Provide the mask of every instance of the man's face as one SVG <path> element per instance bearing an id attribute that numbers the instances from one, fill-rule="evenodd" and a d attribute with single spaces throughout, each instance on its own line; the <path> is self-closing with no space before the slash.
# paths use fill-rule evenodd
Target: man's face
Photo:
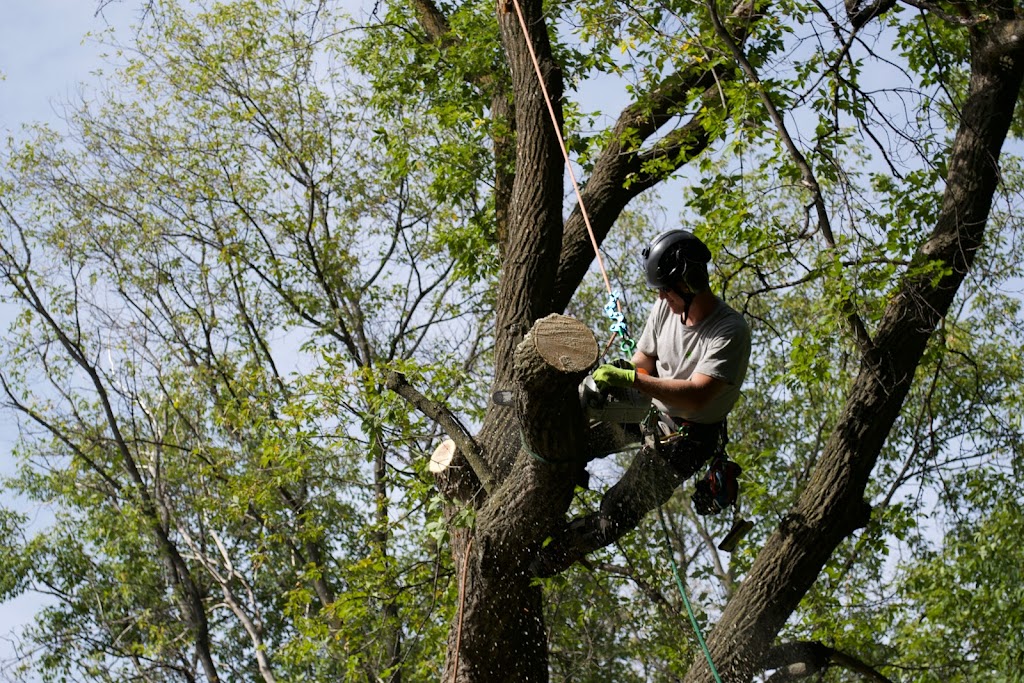
<path id="1" fill-rule="evenodd" d="M 681 296 L 673 289 L 669 288 L 660 288 L 658 291 L 659 299 L 665 300 L 671 311 L 675 314 L 682 315 L 685 308 L 685 303 Z M 685 291 L 684 287 L 679 287 L 679 291 Z"/>

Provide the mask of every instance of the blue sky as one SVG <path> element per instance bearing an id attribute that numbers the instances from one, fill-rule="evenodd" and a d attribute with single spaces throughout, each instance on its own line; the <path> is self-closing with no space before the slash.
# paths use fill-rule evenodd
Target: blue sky
<path id="1" fill-rule="evenodd" d="M 123 5 L 114 5 L 106 9 L 103 15 L 96 15 L 98 0 L 33 0 L 29 2 L 13 2 L 4 7 L 4 21 L 0 23 L 0 71 L 5 79 L 0 83 L 0 127 L 5 135 L 16 132 L 21 124 L 34 121 L 57 122 L 55 112 L 61 101 L 73 99 L 79 83 L 89 81 L 91 72 L 99 66 L 99 47 L 91 42 L 82 42 L 86 32 L 99 32 L 110 22 L 126 19 L 129 15 Z"/>

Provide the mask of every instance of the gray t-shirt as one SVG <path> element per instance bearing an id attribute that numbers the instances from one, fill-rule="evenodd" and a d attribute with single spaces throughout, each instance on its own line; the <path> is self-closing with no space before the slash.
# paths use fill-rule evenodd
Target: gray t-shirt
<path id="1" fill-rule="evenodd" d="M 689 412 L 680 408 L 669 408 L 656 399 L 653 404 L 667 413 L 697 423 L 714 423 L 724 419 L 739 397 L 740 389 L 746 374 L 751 347 L 751 335 L 749 325 L 740 314 L 720 300 L 708 317 L 693 326 L 684 325 L 679 315 L 673 313 L 664 300 L 659 300 L 652 308 L 636 349 L 656 359 L 657 376 L 665 378 L 688 379 L 696 372 L 725 381 L 727 387 L 699 412 Z"/>

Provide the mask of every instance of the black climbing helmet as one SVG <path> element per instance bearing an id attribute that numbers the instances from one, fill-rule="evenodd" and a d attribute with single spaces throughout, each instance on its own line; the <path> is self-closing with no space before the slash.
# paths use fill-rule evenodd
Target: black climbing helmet
<path id="1" fill-rule="evenodd" d="M 690 232 L 680 229 L 674 229 L 659 233 L 642 252 L 646 277 L 649 286 L 656 289 L 670 289 L 677 281 L 682 280 L 694 291 L 700 291 L 707 288 L 707 272 L 706 265 L 711 259 L 711 252 L 703 242 Z"/>

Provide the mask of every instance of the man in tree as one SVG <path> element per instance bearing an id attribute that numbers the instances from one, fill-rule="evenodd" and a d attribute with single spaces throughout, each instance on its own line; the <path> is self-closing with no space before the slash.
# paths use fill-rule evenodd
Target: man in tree
<path id="1" fill-rule="evenodd" d="M 602 501 L 600 512 L 573 521 L 563 542 L 588 552 L 611 542 L 636 525 L 643 514 L 667 500 L 677 486 L 695 474 L 708 460 L 714 458 L 708 475 L 697 483 L 693 497 L 695 508 L 701 515 L 717 512 L 735 501 L 738 466 L 725 460 L 726 417 L 738 398 L 747 369 L 751 346 L 750 327 L 742 316 L 711 292 L 707 266 L 712 253 L 701 240 L 688 231 L 677 229 L 660 233 L 643 252 L 646 280 L 660 297 L 651 310 L 632 359 L 600 365 L 592 374 L 593 384 L 604 393 L 635 389 L 652 403 L 659 414 L 657 438 L 644 444 L 624 478 L 609 490 Z M 662 458 L 671 466 L 668 481 L 656 471 L 663 469 Z M 556 550 L 547 557 L 563 555 Z M 651 485 L 636 485 L 638 479 Z"/>

